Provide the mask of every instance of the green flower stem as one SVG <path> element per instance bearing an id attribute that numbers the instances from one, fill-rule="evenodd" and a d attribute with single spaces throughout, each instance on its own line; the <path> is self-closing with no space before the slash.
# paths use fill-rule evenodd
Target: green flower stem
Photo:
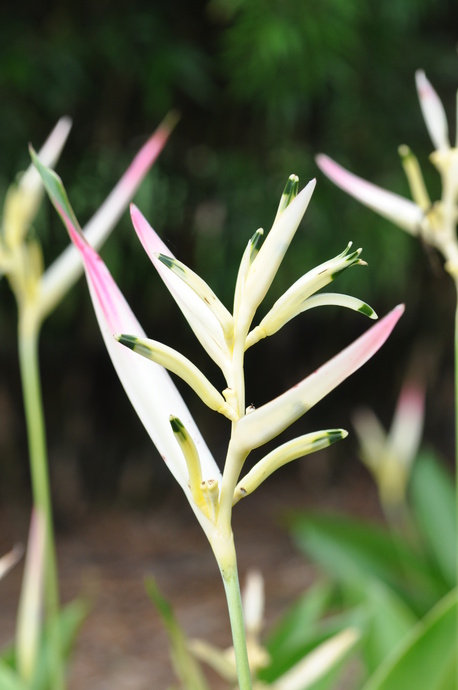
<path id="1" fill-rule="evenodd" d="M 38 357 L 39 327 L 34 317 L 34 311 L 26 304 L 19 307 L 19 359 L 27 429 L 32 487 L 34 504 L 44 514 L 46 527 L 46 544 L 44 581 L 45 585 L 45 602 L 50 634 L 50 640 L 56 662 L 51 670 L 53 674 L 52 689 L 57 690 L 64 690 L 64 678 L 61 646 L 58 626 L 59 606 L 58 579 L 48 468 L 46 441 Z"/>
<path id="2" fill-rule="evenodd" d="M 212 541 L 212 547 L 219 566 L 223 581 L 229 613 L 239 687 L 239 690 L 252 690 L 252 683 L 248 657 L 243 609 L 237 567 L 236 554 L 232 532 L 230 532 L 229 538 L 221 534 Z"/>

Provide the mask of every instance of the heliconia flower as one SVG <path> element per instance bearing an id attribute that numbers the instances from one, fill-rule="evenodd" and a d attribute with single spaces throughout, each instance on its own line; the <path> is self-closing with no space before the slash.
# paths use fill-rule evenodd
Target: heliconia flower
<path id="1" fill-rule="evenodd" d="M 315 158 L 319 168 L 339 187 L 362 203 L 413 235 L 420 235 L 425 242 L 438 250 L 445 259 L 445 268 L 456 282 L 458 278 L 458 243 L 456 235 L 456 220 L 458 212 L 457 200 L 458 196 L 458 130 L 455 148 L 450 147 L 447 121 L 444 108 L 438 96 L 422 70 L 418 70 L 415 75 L 417 91 L 424 120 L 435 149 L 429 158 L 440 173 L 442 180 L 442 195 L 440 200 L 432 203 L 428 194 L 418 161 L 408 147 L 402 144 L 398 149 L 410 188 L 413 201 L 411 201 L 368 182 L 348 171 L 324 154 L 320 154 Z"/>
<path id="2" fill-rule="evenodd" d="M 135 333 L 141 338 L 146 338 L 144 332 L 101 258 L 89 244 L 82 233 L 61 182 L 55 173 L 44 167 L 34 154 L 33 158 L 55 207 L 64 222 L 71 239 L 81 256 L 98 323 L 108 351 L 121 382 L 136 412 L 171 472 L 185 493 L 204 530 L 208 530 L 207 510 L 202 511 L 190 486 L 189 463 L 175 437 L 173 420 L 177 419 L 197 449 L 202 481 L 212 480 L 219 483 L 221 474 L 196 425 L 178 391 L 164 368 L 137 354 L 117 341 L 113 335 L 124 333 Z"/>
<path id="3" fill-rule="evenodd" d="M 259 275 L 264 286 L 261 291 L 255 289 L 256 298 L 252 300 L 250 271 L 259 260 L 258 270 L 269 258 L 277 268 L 305 210 L 313 185 L 309 185 L 296 197 L 297 177 L 290 178 L 271 231 L 260 249 L 261 231 L 255 234 L 245 250 L 237 282 L 239 286 L 239 312 L 231 315 L 204 281 L 186 266 L 175 259 L 136 207 L 131 205 L 133 225 L 145 249 L 203 346 L 219 365 L 226 378 L 227 388 L 221 393 L 190 360 L 174 349 L 146 337 L 101 259 L 84 238 L 60 180 L 33 156 L 53 203 L 62 218 L 72 241 L 81 253 L 92 299 L 104 340 L 120 379 L 141 420 L 182 488 L 211 543 L 221 567 L 231 547 L 230 517 L 233 503 L 252 491 L 273 471 L 287 462 L 337 441 L 346 435 L 345 430 L 328 430 L 305 436 L 281 446 L 261 460 L 241 482 L 238 492 L 234 492 L 243 463 L 250 451 L 275 437 L 372 356 L 385 341 L 404 309 L 401 305 L 340 354 L 285 394 L 248 414 L 240 404 L 245 394 L 236 387 L 243 386 L 243 357 L 246 335 L 251 322 L 245 317 L 257 307 L 259 297 L 267 288 L 276 273 L 266 264 L 267 281 Z M 182 378 L 210 408 L 228 417 L 232 423 L 232 433 L 224 475 L 220 472 L 177 391 L 163 367 Z M 301 311 L 301 302 L 349 266 L 360 263 L 360 250 L 349 253 L 350 245 L 342 254 L 311 272 L 290 291 L 281 310 L 284 322 Z M 351 304 L 372 317 L 372 309 L 360 302 Z M 332 296 L 322 295 L 323 301 L 332 303 Z"/>
<path id="4" fill-rule="evenodd" d="M 389 433 L 385 431 L 375 414 L 369 409 L 358 410 L 353 416 L 353 424 L 359 440 L 361 458 L 374 477 L 378 487 L 382 503 L 389 506 L 399 504 L 404 500 L 411 469 L 419 449 L 423 428 L 424 416 L 425 394 L 423 387 L 412 383 L 404 384 L 398 400 L 392 424 Z"/>

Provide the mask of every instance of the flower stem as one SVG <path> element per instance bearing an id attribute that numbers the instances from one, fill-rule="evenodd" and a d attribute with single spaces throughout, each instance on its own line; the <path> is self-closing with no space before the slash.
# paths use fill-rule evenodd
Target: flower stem
<path id="1" fill-rule="evenodd" d="M 19 310 L 19 329 L 18 338 L 20 371 L 22 383 L 29 451 L 31 477 L 34 505 L 44 514 L 46 527 L 45 548 L 45 569 L 44 578 L 46 611 L 49 624 L 50 642 L 53 653 L 54 662 L 49 670 L 52 674 L 51 685 L 54 690 L 64 690 L 64 678 L 59 628 L 59 600 L 57 566 L 49 481 L 46 441 L 38 358 L 38 340 L 39 328 L 30 310 L 25 306 Z"/>
<path id="2" fill-rule="evenodd" d="M 217 544 L 211 543 L 219 565 L 224 585 L 230 620 L 239 686 L 239 690 L 252 690 L 252 684 L 247 649 L 245 627 L 242 603 L 238 574 L 235 548 L 232 533 L 229 540 L 224 539 L 224 543 Z"/>

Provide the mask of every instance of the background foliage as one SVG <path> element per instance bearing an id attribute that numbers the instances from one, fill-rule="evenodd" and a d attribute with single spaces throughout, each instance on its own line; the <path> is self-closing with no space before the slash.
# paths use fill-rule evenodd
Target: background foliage
<path id="1" fill-rule="evenodd" d="M 179 109 L 182 118 L 163 155 L 136 198 L 137 204 L 181 259 L 200 272 L 228 304 L 239 259 L 248 237 L 259 225 L 268 229 L 288 174 L 296 171 L 303 183 L 318 175 L 318 185 L 307 215 L 272 293 L 272 299 L 306 269 L 341 252 L 349 240 L 362 247 L 370 268 L 346 272 L 335 287 L 368 300 L 380 315 L 402 300 L 409 307 L 397 334 L 380 355 L 318 411 L 321 424 L 349 426 L 348 411 L 364 400 L 389 419 L 403 372 L 419 342 L 422 371 L 427 371 L 435 405 L 428 414 L 429 433 L 446 455 L 453 445 L 450 420 L 452 337 L 443 324 L 452 323 L 453 297 L 451 285 L 416 242 L 346 197 L 319 174 L 312 157 L 322 150 L 359 174 L 400 193 L 409 193 L 396 153 L 398 144 L 408 143 L 420 158 L 431 190 L 440 189 L 427 157 L 431 148 L 418 105 L 414 84 L 414 70 L 424 67 L 453 121 L 457 68 L 454 27 L 458 24 L 458 8 L 454 0 L 400 0 L 394 4 L 365 0 L 196 0 L 171 3 L 115 0 L 26 2 L 0 10 L 0 191 L 2 195 L 18 170 L 28 166 L 27 142 L 39 146 L 61 114 L 70 114 L 75 125 L 58 168 L 80 221 L 88 219 L 117 180 L 133 154 L 170 108 Z M 57 467 L 72 466 L 74 455 L 85 492 L 110 496 L 117 491 L 123 467 L 130 456 L 149 459 L 152 451 L 111 371 L 96 328 L 84 285 L 72 292 L 44 329 L 42 348 L 51 453 Z M 254 404 L 262 402 L 264 388 L 280 392 L 345 345 L 368 325 L 352 314 L 322 310 L 305 316 L 249 359 Z M 187 353 L 206 364 L 136 241 L 127 214 L 102 253 L 149 335 L 173 345 L 185 338 Z M 2 409 L 0 461 L 4 491 L 25 482 L 22 422 L 15 347 L 16 315 L 5 281 L 0 284 L 1 361 L 0 402 Z M 48 263 L 67 242 L 66 234 L 47 202 L 36 224 Z M 216 450 L 220 427 L 206 430 Z M 121 426 L 132 430 L 119 438 L 112 432 Z M 199 406 L 195 414 L 204 428 L 206 418 Z M 314 410 L 302 423 L 313 428 Z M 161 486 L 159 467 L 153 480 Z"/>

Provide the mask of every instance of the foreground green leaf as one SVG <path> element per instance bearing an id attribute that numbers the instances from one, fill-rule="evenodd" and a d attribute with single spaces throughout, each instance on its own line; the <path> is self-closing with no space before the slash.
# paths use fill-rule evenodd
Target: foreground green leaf
<path id="1" fill-rule="evenodd" d="M 3 690 L 29 690 L 28 686 L 18 675 L 16 671 L 12 669 L 9 665 L 2 660 L 0 660 L 0 688 Z"/>
<path id="2" fill-rule="evenodd" d="M 429 549 L 443 576 L 450 587 L 454 587 L 456 582 L 457 544 L 456 515 L 455 496 L 452 478 L 443 467 L 432 451 L 426 451 L 421 454 L 416 462 L 411 484 L 411 494 L 412 508 L 418 525 Z"/>
<path id="3" fill-rule="evenodd" d="M 352 585 L 359 586 L 363 585 L 367 579 L 379 579 L 399 594 L 416 614 L 423 615 L 449 590 L 442 577 L 438 577 L 431 569 L 430 564 L 403 541 L 380 527 L 366 524 L 341 516 L 336 517 L 300 514 L 291 518 L 290 523 L 293 536 L 299 548 L 304 551 L 326 569 L 331 576 Z"/>
<path id="4" fill-rule="evenodd" d="M 454 590 L 436 605 L 428 615 L 414 627 L 401 646 L 397 648 L 393 654 L 389 655 L 366 684 L 362 690 L 405 690 L 409 688 L 424 688 L 428 690 L 452 690 L 456 677 L 457 653 L 457 635 L 458 591 Z"/>
<path id="5" fill-rule="evenodd" d="M 198 663 L 194 658 L 189 650 L 186 636 L 175 617 L 172 609 L 169 603 L 161 594 L 153 577 L 147 577 L 145 580 L 145 586 L 147 593 L 162 619 L 168 634 L 170 645 L 170 653 L 175 673 L 180 681 L 183 690 L 208 690 L 208 686 Z"/>

